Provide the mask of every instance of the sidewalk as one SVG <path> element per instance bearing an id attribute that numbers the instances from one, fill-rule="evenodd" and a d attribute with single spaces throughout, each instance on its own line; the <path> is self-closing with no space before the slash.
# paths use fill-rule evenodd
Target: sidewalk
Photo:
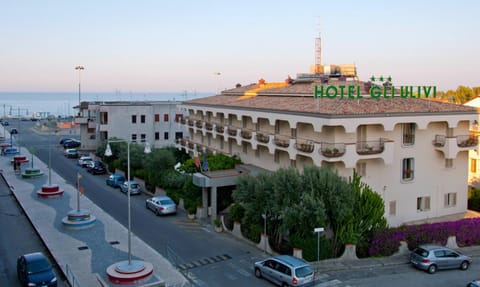
<path id="1" fill-rule="evenodd" d="M 5 179 L 23 209 L 71 285 L 75 287 L 118 286 L 109 282 L 106 272 L 107 267 L 115 263 L 128 259 L 127 229 L 108 214 L 98 207 L 85 196 L 80 197 L 81 209 L 88 209 L 97 219 L 94 226 L 88 229 L 74 230 L 67 229 L 63 226 L 62 221 L 69 211 L 77 208 L 76 191 L 73 186 L 66 184 L 65 180 L 52 170 L 52 184 L 59 184 L 65 191 L 63 196 L 54 198 L 39 198 L 36 193 L 43 185 L 48 183 L 48 168 L 44 163 L 34 156 L 34 167 L 39 169 L 45 174 L 37 178 L 23 179 L 20 175 L 16 175 L 10 162 L 13 156 L 0 156 L 0 173 Z M 142 260 L 153 264 L 154 268 L 153 274 L 150 279 L 144 282 L 145 286 L 189 286 L 190 284 L 183 275 L 172 266 L 170 262 L 132 233 L 132 260 Z M 22 147 L 21 154 L 32 158 L 28 151 Z M 24 164 L 22 168 L 30 167 L 31 163 Z"/>

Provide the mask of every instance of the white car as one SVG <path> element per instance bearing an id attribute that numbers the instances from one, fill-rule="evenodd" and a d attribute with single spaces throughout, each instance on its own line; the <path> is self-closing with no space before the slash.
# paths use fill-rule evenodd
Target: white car
<path id="1" fill-rule="evenodd" d="M 89 156 L 81 156 L 78 160 L 78 165 L 83 167 L 87 167 L 90 162 L 93 162 L 93 158 Z"/>

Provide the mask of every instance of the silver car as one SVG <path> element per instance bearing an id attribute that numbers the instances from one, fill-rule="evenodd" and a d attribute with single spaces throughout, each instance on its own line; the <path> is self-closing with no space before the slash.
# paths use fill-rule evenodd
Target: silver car
<path id="1" fill-rule="evenodd" d="M 471 257 L 465 255 L 459 252 L 449 248 L 435 245 L 420 245 L 411 253 L 410 257 L 410 261 L 414 266 L 418 268 L 426 271 L 431 274 L 435 273 L 439 269 L 453 269 L 458 268 L 462 270 L 467 270 L 472 261 Z"/>
<path id="2" fill-rule="evenodd" d="M 159 215 L 174 214 L 176 213 L 176 205 L 175 203 L 170 197 L 166 196 L 156 196 L 146 200 L 146 208 L 151 210 L 158 216 Z"/>
<path id="3" fill-rule="evenodd" d="M 265 278 L 274 283 L 281 286 L 310 286 L 314 280 L 314 272 L 309 263 L 299 258 L 288 255 L 280 255 L 260 261 L 254 263 L 254 268 L 255 276 L 259 278 Z"/>
<path id="4" fill-rule="evenodd" d="M 140 184 L 136 181 L 132 180 L 130 181 L 130 195 L 138 195 L 142 192 Z M 128 181 L 125 181 L 124 183 L 120 185 L 121 192 L 128 193 L 128 185 Z"/>

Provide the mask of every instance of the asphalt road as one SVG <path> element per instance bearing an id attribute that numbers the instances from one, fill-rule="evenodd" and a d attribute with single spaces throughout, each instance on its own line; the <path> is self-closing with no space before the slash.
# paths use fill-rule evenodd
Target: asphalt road
<path id="1" fill-rule="evenodd" d="M 45 247 L 30 222 L 21 209 L 2 176 L 0 178 L 0 224 L 1 228 L 0 237 L 0 286 L 17 287 L 21 286 L 17 278 L 16 269 L 16 261 L 19 256 L 23 254 L 40 251 L 49 256 L 48 250 Z M 62 274 L 56 266 L 54 266 L 57 275 L 59 287 L 69 286 L 64 283 L 65 279 L 61 276 Z M 56 262 L 50 259 L 53 264 Z"/>
<path id="2" fill-rule="evenodd" d="M 258 286 L 272 286 L 268 283 L 253 276 L 253 262 L 263 258 L 263 253 L 259 250 L 226 234 L 217 234 L 197 223 L 188 220 L 186 214 L 180 211 L 174 216 L 158 217 L 145 208 L 146 195 L 133 196 L 131 203 L 132 232 L 169 260 L 175 265 L 191 266 L 181 271 L 197 286 Z M 60 137 L 34 133 L 30 128 L 34 124 L 30 122 L 22 122 L 19 131 L 21 145 L 34 150 L 35 155 L 48 165 L 49 159 L 49 152 L 53 169 L 70 184 L 75 184 L 77 170 L 83 175 L 79 185 L 84 187 L 85 195 L 97 205 L 125 226 L 127 225 L 127 195 L 105 184 L 106 175 L 91 175 L 84 169 L 77 167 L 76 160 L 64 157 L 62 148 L 58 145 Z M 128 238 L 118 238 L 119 242 Z M 135 253 L 135 246 L 132 246 L 132 252 Z"/>

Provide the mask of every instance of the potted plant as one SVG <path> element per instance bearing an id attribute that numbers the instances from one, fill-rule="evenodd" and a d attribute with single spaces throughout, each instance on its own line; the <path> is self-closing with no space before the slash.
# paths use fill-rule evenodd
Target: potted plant
<path id="1" fill-rule="evenodd" d="M 193 202 L 185 200 L 185 208 L 187 212 L 187 215 L 190 220 L 193 220 L 195 218 L 196 208 L 195 204 Z"/>
<path id="2" fill-rule="evenodd" d="M 216 233 L 217 232 L 222 232 L 222 226 L 221 222 L 218 218 L 213 221 Z"/>

